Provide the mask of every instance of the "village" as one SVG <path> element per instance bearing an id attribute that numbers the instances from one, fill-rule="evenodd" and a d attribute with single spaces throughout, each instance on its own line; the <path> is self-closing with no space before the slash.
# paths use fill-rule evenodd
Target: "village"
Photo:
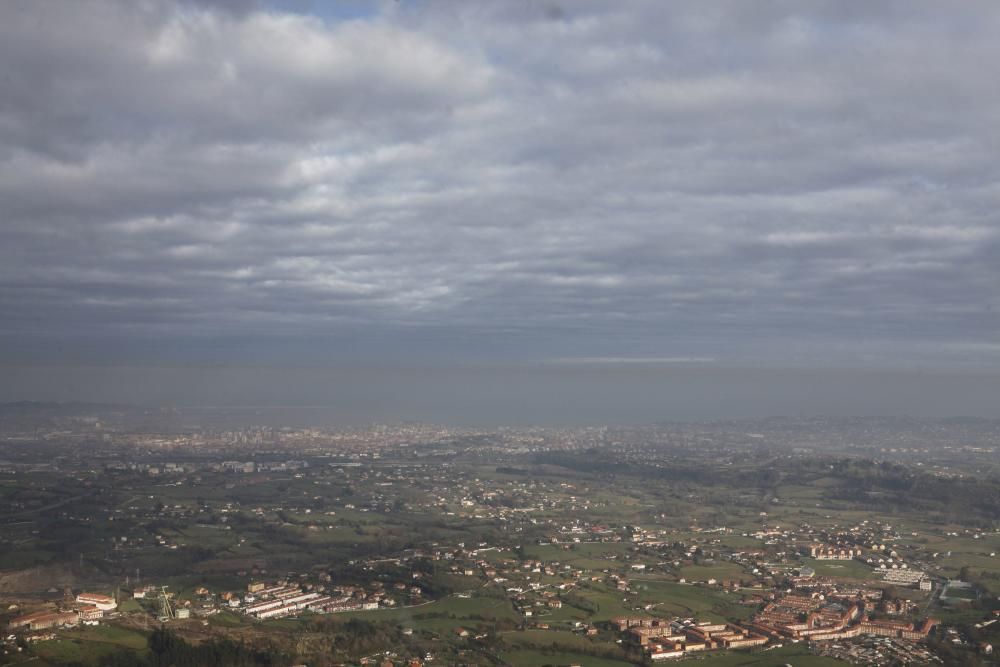
<path id="1" fill-rule="evenodd" d="M 872 501 L 852 487 L 869 476 L 873 464 L 762 445 L 756 435 L 640 432 L 656 444 L 642 444 L 638 432 L 580 431 L 575 445 L 568 433 L 539 430 L 486 434 L 413 427 L 363 435 L 343 434 L 342 450 L 328 444 L 278 444 L 281 432 L 261 429 L 219 432 L 230 445 L 156 445 L 148 437 L 122 462 L 117 444 L 99 439 L 87 458 L 50 440 L 32 460 L 21 450 L 7 465 L 23 491 L 7 495 L 6 572 L 0 571 L 5 654 L 43 657 L 80 646 L 102 651 L 113 645 L 88 640 L 120 635 L 136 647 L 158 626 L 194 640 L 274 641 L 303 652 L 342 650 L 344 660 L 488 663 L 538 660 L 553 645 L 585 665 L 591 657 L 634 664 L 723 657 L 733 652 L 783 657 L 826 656 L 861 665 L 885 658 L 915 664 L 955 652 L 987 659 L 996 641 L 994 579 L 1000 534 L 975 508 L 946 520 L 906 510 L 883 491 Z M 366 622 L 397 647 L 392 657 L 359 640 L 349 648 L 329 648 L 326 627 L 353 634 Z M 965 473 L 918 473 L 949 502 L 964 502 L 975 479 Z M 68 564 L 18 570 L 17 553 L 28 550 L 77 553 Z M 900 463 L 879 462 L 874 469 L 892 481 L 916 474 Z"/>
<path id="2" fill-rule="evenodd" d="M 415 550 L 406 556 L 358 562 L 362 570 L 381 573 L 365 586 L 334 585 L 330 574 L 288 576 L 276 581 L 261 580 L 256 572 L 243 590 L 214 591 L 201 585 L 181 596 L 153 583 L 128 590 L 117 589 L 114 594 L 66 591 L 62 601 L 8 620 L 7 631 L 32 643 L 54 639 L 53 629 L 118 621 L 137 614 L 154 616 L 159 623 L 172 623 L 236 612 L 251 622 L 319 615 L 419 607 L 436 602 L 421 585 L 426 567 L 415 567 L 415 563 L 441 563 L 441 571 L 503 590 L 519 616 L 516 626 L 546 631 L 568 630 L 593 639 L 612 632 L 652 663 L 719 651 L 777 648 L 788 642 L 807 642 L 819 655 L 847 642 L 859 646 L 876 637 L 893 641 L 877 645 L 881 654 L 904 664 L 934 658 L 920 647 L 940 622 L 936 619 L 904 620 L 928 605 L 885 596 L 886 586 L 911 588 L 915 596 L 957 584 L 948 580 L 933 581 L 929 575 L 910 567 L 896 552 L 875 540 L 864 548 L 856 545 L 873 538 L 885 538 L 888 525 L 824 535 L 833 541 L 802 543 L 772 563 L 765 550 L 732 552 L 720 547 L 714 530 L 696 530 L 690 543 L 671 543 L 665 531 L 633 528 L 627 537 L 600 525 L 560 527 L 537 546 L 552 554 L 566 553 L 567 561 L 527 558 L 521 550 L 478 544 Z M 661 617 L 654 614 L 662 603 L 643 604 L 640 592 L 656 571 L 693 566 L 696 555 L 704 568 L 717 561 L 735 565 L 730 571 L 740 576 L 689 581 L 680 577 L 674 585 L 741 598 L 731 604 L 755 610 L 742 620 L 708 621 L 690 617 Z M 587 598 L 580 595 L 597 587 L 617 591 L 638 614 L 591 621 L 570 620 L 561 610 L 585 611 Z M 800 560 L 847 561 L 846 557 L 870 567 L 871 577 L 860 581 L 819 575 Z M 603 557 L 605 568 L 574 566 L 574 552 L 584 545 L 594 554 L 609 546 Z M 652 562 L 647 556 L 674 553 L 680 548 L 680 560 Z M 145 603 L 126 612 L 118 607 L 122 596 Z M 456 625 L 453 636 L 464 640 L 477 632 Z M 387 585 L 384 573 L 392 568 L 401 580 Z M 979 646 L 980 653 L 992 654 L 991 645 Z M 764 529 L 760 537 L 774 538 L 774 531 Z"/>

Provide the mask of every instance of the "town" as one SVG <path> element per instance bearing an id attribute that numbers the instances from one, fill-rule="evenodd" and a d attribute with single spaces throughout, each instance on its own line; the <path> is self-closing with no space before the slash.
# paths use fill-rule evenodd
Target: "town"
<path id="1" fill-rule="evenodd" d="M 222 645 L 265 651 L 279 664 L 637 665 L 692 660 L 707 666 L 743 654 L 755 664 L 991 664 L 1000 624 L 1000 542 L 994 461 L 1000 425 L 990 422 L 955 426 L 878 421 L 694 424 L 627 429 L 509 429 L 493 431 L 410 425 L 348 430 L 191 426 L 175 415 L 139 415 L 109 408 L 98 414 L 54 415 L 23 407 L 0 441 L 2 512 L 0 595 L 4 662 L 111 664 L 123 654 L 148 655 L 162 631 L 195 649 Z M 948 446 L 928 447 L 929 437 L 942 438 Z M 135 428 L 157 420 L 157 432 Z"/>

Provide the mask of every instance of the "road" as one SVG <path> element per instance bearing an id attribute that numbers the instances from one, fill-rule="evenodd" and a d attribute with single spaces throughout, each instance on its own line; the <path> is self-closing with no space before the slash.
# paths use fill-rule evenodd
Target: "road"
<path id="1" fill-rule="evenodd" d="M 61 500 L 51 504 L 41 507 L 0 516 L 0 520 L 15 518 L 47 511 L 52 509 L 56 509 L 65 505 L 72 503 L 89 496 L 94 495 L 95 491 L 90 493 L 82 494 Z"/>

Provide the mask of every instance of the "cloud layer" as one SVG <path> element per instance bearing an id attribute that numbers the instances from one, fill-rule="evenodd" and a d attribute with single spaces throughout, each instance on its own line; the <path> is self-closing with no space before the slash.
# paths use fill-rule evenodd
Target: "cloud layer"
<path id="1" fill-rule="evenodd" d="M 1000 70 L 1000 8 L 987 1 L 952 7 L 933 2 L 596 3 L 383 3 L 347 18 L 315 5 L 311 15 L 247 3 L 48 1 L 0 4 L 0 339 L 14 351 L 35 340 L 65 351 L 81 341 L 176 341 L 181 350 L 205 340 L 247 340 L 250 358 L 277 341 L 366 341 L 352 350 L 369 356 L 540 359 L 702 359 L 739 364 L 763 358 L 774 362 L 1000 365 Z"/>

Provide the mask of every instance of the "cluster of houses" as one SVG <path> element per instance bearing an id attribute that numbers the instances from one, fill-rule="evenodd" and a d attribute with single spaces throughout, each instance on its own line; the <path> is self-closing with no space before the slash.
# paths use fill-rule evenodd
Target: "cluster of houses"
<path id="1" fill-rule="evenodd" d="M 109 612 L 114 611 L 117 607 L 117 602 L 113 597 L 96 593 L 80 592 L 72 603 L 61 609 L 54 610 L 50 609 L 23 615 L 14 618 L 7 624 L 10 630 L 20 630 L 37 631 L 50 629 L 58 627 L 72 627 L 82 623 L 89 624 L 97 623 Z"/>
<path id="2" fill-rule="evenodd" d="M 790 639 L 816 641 L 840 640 L 866 635 L 912 640 L 924 639 L 933 627 L 939 623 L 936 619 L 927 619 L 918 625 L 901 621 L 885 620 L 872 620 L 867 613 L 867 601 L 860 599 L 849 599 L 815 593 L 811 595 L 786 595 L 768 604 L 753 617 L 750 627 L 774 639 Z"/>
<path id="3" fill-rule="evenodd" d="M 142 473 L 152 476 L 168 476 L 195 473 L 203 471 L 233 473 L 276 472 L 296 471 L 309 467 L 308 462 L 299 460 L 288 460 L 284 461 L 228 461 L 204 463 L 200 462 L 175 462 L 171 461 L 158 463 L 131 461 L 126 462 L 118 461 L 109 462 L 105 464 L 105 469 L 111 471 L 129 471 Z"/>
<path id="4" fill-rule="evenodd" d="M 670 658 L 678 658 L 693 653 L 716 649 L 730 649 L 760 647 L 768 642 L 768 638 L 749 629 L 732 623 L 699 622 L 692 619 L 627 618 L 623 617 L 612 620 L 612 626 L 622 633 L 628 641 L 641 647 L 649 658 L 655 661 Z"/>
<path id="5" fill-rule="evenodd" d="M 896 551 L 884 544 L 870 544 L 871 554 L 865 555 L 860 546 L 842 542 L 836 545 L 815 543 L 800 548 L 801 553 L 817 560 L 857 560 L 870 566 L 879 574 L 885 582 L 893 585 L 913 587 L 925 591 L 932 590 L 932 581 L 923 571 L 911 568 Z"/>
<path id="6" fill-rule="evenodd" d="M 378 600 L 371 600 L 341 592 L 335 596 L 314 591 L 304 591 L 301 586 L 284 584 L 269 586 L 261 582 L 255 582 L 248 585 L 248 591 L 242 602 L 243 613 L 261 620 L 291 616 L 306 611 L 316 613 L 329 613 L 345 611 L 376 609 L 380 606 Z M 236 596 L 229 598 L 239 604 L 239 600 Z"/>
<path id="7" fill-rule="evenodd" d="M 931 579 L 922 571 L 909 569 L 904 566 L 903 568 L 881 570 L 882 578 L 884 582 L 899 586 L 914 587 L 924 591 L 929 591 L 932 587 Z"/>
<path id="8" fill-rule="evenodd" d="M 222 604 L 251 617 L 261 620 L 286 617 L 306 612 L 329 613 L 378 609 L 382 606 L 391 607 L 397 604 L 380 582 L 376 582 L 376 591 L 366 591 L 362 587 L 344 586 L 325 588 L 307 584 L 253 582 L 248 585 L 246 593 L 241 595 L 230 591 L 220 593 L 218 597 Z M 82 592 L 73 601 L 60 606 L 16 617 L 9 622 L 8 628 L 13 631 L 25 630 L 31 632 L 98 622 L 119 606 L 114 597 L 96 593 Z M 134 599 L 166 598 L 172 610 L 170 618 L 183 619 L 189 618 L 193 612 L 203 616 L 219 612 L 216 596 L 203 586 L 194 590 L 195 599 L 178 600 L 175 594 L 155 586 L 136 586 L 131 593 Z M 411 595 L 419 595 L 421 588 L 415 587 L 411 590 L 404 586 Z"/>
<path id="9" fill-rule="evenodd" d="M 803 553 L 807 554 L 812 558 L 818 560 L 850 560 L 862 556 L 862 549 L 859 547 L 843 547 L 821 544 L 813 544 L 802 549 Z"/>

